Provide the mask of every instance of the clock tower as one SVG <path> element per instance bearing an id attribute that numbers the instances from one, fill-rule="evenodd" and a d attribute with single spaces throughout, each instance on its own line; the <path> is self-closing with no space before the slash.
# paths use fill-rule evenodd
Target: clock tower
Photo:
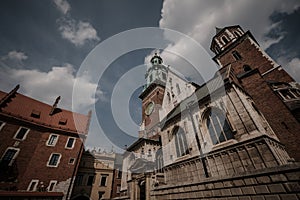
<path id="1" fill-rule="evenodd" d="M 147 68 L 146 75 L 145 73 L 146 84 L 143 91 L 139 97 L 142 101 L 142 121 L 139 133 L 139 137 L 150 138 L 154 137 L 158 132 L 157 128 L 158 128 L 157 124 L 159 123 L 159 111 L 161 107 L 163 99 L 167 77 L 167 73 L 168 69 L 163 63 L 163 59 L 156 53 L 151 59 L 151 66 Z"/>

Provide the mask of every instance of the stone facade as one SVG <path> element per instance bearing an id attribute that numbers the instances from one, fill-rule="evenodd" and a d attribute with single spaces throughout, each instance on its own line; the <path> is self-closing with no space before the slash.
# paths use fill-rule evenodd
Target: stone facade
<path id="1" fill-rule="evenodd" d="M 300 131 L 299 117 L 300 87 L 289 75 L 262 50 L 250 32 L 244 32 L 240 26 L 233 26 L 219 29 L 212 40 L 211 49 L 216 55 L 213 59 L 221 66 L 213 78 L 201 86 L 189 82 L 170 67 L 167 67 L 167 77 L 163 81 L 159 76 L 152 84 L 148 84 L 141 96 L 143 103 L 143 112 L 147 110 L 146 106 L 155 96 L 155 91 L 160 90 L 159 95 L 163 92 L 162 102 L 158 100 L 159 114 L 152 112 L 143 113 L 143 121 L 138 141 L 132 144 L 124 155 L 122 185 L 121 190 L 123 199 L 299 199 L 299 152 L 296 148 L 300 141 L 297 135 Z M 142 159 L 139 156 L 141 152 L 149 148 L 149 144 L 158 149 L 153 160 L 148 158 Z M 151 128 L 145 127 L 145 120 L 152 121 Z M 161 59 L 160 64 L 164 63 L 159 56 L 155 55 L 154 58 Z M 152 63 L 152 68 L 156 67 L 156 63 Z"/>
<path id="2" fill-rule="evenodd" d="M 116 157 L 120 155 L 114 152 L 110 152 L 91 150 L 93 151 L 85 151 L 80 162 L 79 168 L 76 177 L 75 185 L 73 189 L 72 198 L 70 199 L 86 199 L 84 198 L 91 199 L 110 199 L 116 196 L 117 191 L 114 191 L 114 183 L 117 179 L 118 174 L 116 174 L 116 168 L 117 170 L 115 163 Z"/>

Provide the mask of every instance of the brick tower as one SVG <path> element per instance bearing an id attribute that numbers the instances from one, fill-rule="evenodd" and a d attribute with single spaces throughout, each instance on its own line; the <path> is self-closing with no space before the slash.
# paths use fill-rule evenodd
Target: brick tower
<path id="1" fill-rule="evenodd" d="M 245 91 L 252 97 L 257 108 L 262 112 L 282 143 L 286 146 L 286 149 L 290 155 L 292 157 L 298 161 L 300 160 L 300 155 L 298 146 L 300 143 L 299 132 L 300 134 L 300 88 L 298 83 L 290 76 L 270 57 L 266 53 L 259 45 L 253 36 L 249 31 L 244 32 L 241 27 L 237 25 L 238 26 L 231 26 L 220 29 L 221 28 L 216 28 L 216 34 L 213 38 L 211 44 L 210 49 L 216 54 L 213 59 L 221 68 L 230 65 L 239 82 Z"/>

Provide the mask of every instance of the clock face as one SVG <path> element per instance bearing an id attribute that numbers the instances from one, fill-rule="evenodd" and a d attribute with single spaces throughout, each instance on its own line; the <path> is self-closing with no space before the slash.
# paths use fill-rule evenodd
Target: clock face
<path id="1" fill-rule="evenodd" d="M 145 114 L 148 115 L 149 115 L 153 112 L 154 108 L 154 102 L 150 102 L 147 106 L 145 110 Z"/>

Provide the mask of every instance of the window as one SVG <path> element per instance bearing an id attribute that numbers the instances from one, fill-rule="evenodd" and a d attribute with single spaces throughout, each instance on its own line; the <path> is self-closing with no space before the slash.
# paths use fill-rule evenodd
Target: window
<path id="1" fill-rule="evenodd" d="M 31 180 L 31 181 L 27 189 L 27 191 L 36 191 L 37 189 L 37 185 L 38 187 L 39 180 Z"/>
<path id="2" fill-rule="evenodd" d="M 54 134 L 51 134 L 51 136 L 50 134 L 47 142 L 47 146 L 55 146 L 58 140 L 58 135 Z"/>
<path id="3" fill-rule="evenodd" d="M 78 185 L 82 185 L 83 179 L 83 175 L 82 174 L 78 174 L 76 178 L 75 184 Z"/>
<path id="4" fill-rule="evenodd" d="M 5 166 L 11 166 L 17 156 L 20 149 L 17 148 L 9 147 L 3 155 L 1 160 L 1 164 Z"/>
<path id="5" fill-rule="evenodd" d="M 241 60 L 242 58 L 240 54 L 236 51 L 233 51 L 232 54 L 236 60 Z"/>
<path id="6" fill-rule="evenodd" d="M 186 138 L 184 130 L 180 127 L 178 127 L 178 126 L 174 128 L 173 132 L 173 136 L 175 139 L 175 145 L 177 157 L 179 157 L 187 154 L 188 152 L 188 147 Z"/>
<path id="7" fill-rule="evenodd" d="M 92 186 L 94 181 L 94 175 L 91 175 L 88 177 L 87 186 Z"/>
<path id="8" fill-rule="evenodd" d="M 181 93 L 180 88 L 178 83 L 176 84 L 177 94 L 179 95 Z"/>
<path id="9" fill-rule="evenodd" d="M 172 102 L 171 101 L 171 97 L 169 92 L 167 92 L 168 103 Z"/>
<path id="10" fill-rule="evenodd" d="M 157 172 L 163 172 L 163 159 L 162 150 L 160 147 L 156 153 L 155 158 L 156 156 L 155 163 Z M 172 161 L 171 155 L 170 158 Z"/>
<path id="11" fill-rule="evenodd" d="M 239 37 L 239 33 L 236 31 L 234 31 L 235 36 L 238 37 Z"/>
<path id="12" fill-rule="evenodd" d="M 50 167 L 57 167 L 60 161 L 61 155 L 57 153 L 52 153 L 49 159 L 47 166 Z"/>
<path id="13" fill-rule="evenodd" d="M 74 147 L 75 141 L 77 139 L 70 137 L 69 137 L 67 142 L 65 148 L 72 149 Z"/>
<path id="14" fill-rule="evenodd" d="M 244 72 L 247 72 L 252 70 L 250 66 L 249 65 L 245 65 L 243 66 Z"/>
<path id="15" fill-rule="evenodd" d="M 75 158 L 70 158 L 69 160 L 69 164 L 74 164 L 75 162 Z"/>
<path id="16" fill-rule="evenodd" d="M 6 122 L 0 121 L 0 132 L 3 127 L 4 127 L 5 123 Z"/>
<path id="17" fill-rule="evenodd" d="M 14 137 L 16 139 L 21 140 L 25 140 L 26 138 L 26 136 L 29 131 L 29 129 L 24 127 L 20 127 Z"/>
<path id="18" fill-rule="evenodd" d="M 166 73 L 163 72 L 162 75 L 162 79 L 165 80 L 166 80 L 167 76 L 166 78 Z"/>
<path id="19" fill-rule="evenodd" d="M 227 119 L 226 118 L 223 113 L 217 111 L 215 112 L 210 111 L 206 122 L 207 128 L 211 138 L 213 144 L 218 144 L 225 141 L 233 138 L 233 134 L 230 126 Z"/>
<path id="20" fill-rule="evenodd" d="M 226 44 L 228 43 L 228 39 L 224 36 L 223 35 L 222 39 L 225 45 Z"/>
<path id="21" fill-rule="evenodd" d="M 148 157 L 151 157 L 152 156 L 151 149 L 148 149 Z"/>
<path id="22" fill-rule="evenodd" d="M 117 173 L 117 178 L 121 178 L 122 176 L 122 172 L 120 168 Z"/>
<path id="23" fill-rule="evenodd" d="M 101 174 L 100 186 L 106 186 L 106 185 L 108 174 Z"/>
<path id="24" fill-rule="evenodd" d="M 57 183 L 57 181 L 55 180 L 51 180 L 47 189 L 47 191 L 51 191 L 49 192 L 54 191 L 55 187 Z"/>

